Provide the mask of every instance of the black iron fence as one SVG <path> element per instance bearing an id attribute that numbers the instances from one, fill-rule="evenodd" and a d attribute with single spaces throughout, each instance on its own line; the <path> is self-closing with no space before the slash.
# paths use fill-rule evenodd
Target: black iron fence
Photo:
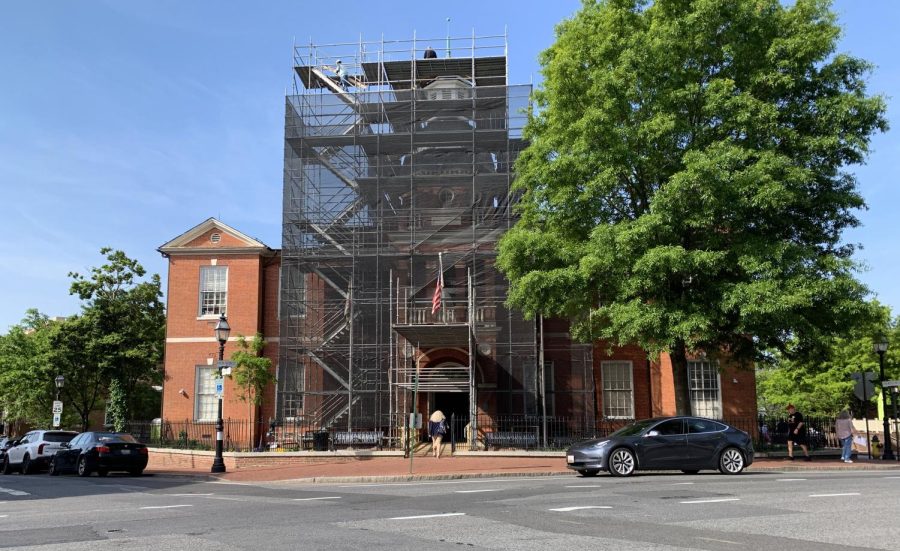
<path id="1" fill-rule="evenodd" d="M 354 430 L 349 431 L 344 427 L 323 427 L 314 422 L 299 418 L 279 421 L 265 420 L 255 421 L 224 419 L 224 450 L 229 451 L 272 451 L 329 450 L 352 447 L 391 450 L 406 450 L 419 443 L 428 441 L 426 414 L 421 429 L 406 429 L 408 414 L 398 414 L 377 419 L 354 419 Z M 480 414 L 472 424 L 470 418 L 453 415 L 448 419 L 449 431 L 444 440 L 455 450 L 562 450 L 579 441 L 607 436 L 634 420 L 626 419 L 515 415 L 490 415 Z M 185 449 L 212 450 L 215 446 L 215 422 L 156 420 L 129 423 L 127 430 L 142 442 L 152 446 Z M 723 421 L 751 435 L 757 452 L 785 451 L 788 437 L 787 418 L 778 416 L 726 417 Z M 834 434 L 834 417 L 807 417 L 807 442 L 811 449 L 838 448 L 840 444 Z"/>

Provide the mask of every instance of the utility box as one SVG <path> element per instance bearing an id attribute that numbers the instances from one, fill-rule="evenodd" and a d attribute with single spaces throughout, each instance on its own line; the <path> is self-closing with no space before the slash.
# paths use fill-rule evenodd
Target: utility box
<path id="1" fill-rule="evenodd" d="M 313 451 L 328 451 L 329 447 L 329 432 L 324 430 L 320 430 L 313 433 Z"/>

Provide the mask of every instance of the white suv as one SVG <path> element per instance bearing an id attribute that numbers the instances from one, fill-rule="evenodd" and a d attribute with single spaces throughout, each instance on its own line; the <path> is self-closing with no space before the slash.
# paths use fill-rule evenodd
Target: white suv
<path id="1" fill-rule="evenodd" d="M 49 430 L 36 430 L 28 433 L 20 439 L 18 445 L 9 449 L 3 458 L 1 469 L 3 474 L 9 474 L 15 470 L 19 470 L 24 474 L 29 474 L 49 466 L 50 460 L 60 448 L 62 443 L 68 443 L 77 433 L 69 431 Z"/>

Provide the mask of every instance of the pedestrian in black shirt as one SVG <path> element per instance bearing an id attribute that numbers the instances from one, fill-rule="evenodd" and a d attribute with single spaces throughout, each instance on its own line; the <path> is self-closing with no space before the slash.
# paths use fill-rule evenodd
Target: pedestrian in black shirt
<path id="1" fill-rule="evenodd" d="M 804 461 L 811 461 L 809 454 L 807 443 L 807 428 L 802 414 L 798 412 L 793 404 L 789 404 L 787 408 L 788 414 L 788 435 L 787 442 L 789 459 L 794 461 L 793 448 L 794 444 L 799 444 L 804 453 Z"/>
<path id="2" fill-rule="evenodd" d="M 424 59 L 436 59 L 437 55 L 434 49 L 433 50 L 431 46 L 429 46 L 425 49 L 424 54 Z"/>

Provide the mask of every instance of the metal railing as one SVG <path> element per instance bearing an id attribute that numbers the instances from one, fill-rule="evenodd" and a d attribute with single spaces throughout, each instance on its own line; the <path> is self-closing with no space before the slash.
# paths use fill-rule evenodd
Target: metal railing
<path id="1" fill-rule="evenodd" d="M 339 426 L 323 426 L 323 419 L 301 417 L 279 420 L 224 420 L 224 448 L 228 451 L 276 451 L 325 450 L 349 446 L 354 447 L 371 446 L 386 450 L 408 450 L 409 446 L 428 441 L 427 424 L 421 429 L 406 430 L 407 413 L 399 413 L 370 419 L 354 417 L 354 430 L 349 432 Z M 445 439 L 454 450 L 562 450 L 579 441 L 605 437 L 634 421 L 630 419 L 597 418 L 527 415 L 493 415 L 479 414 L 473 427 L 468 416 L 451 415 L 448 420 L 449 432 Z M 140 441 L 151 446 L 184 449 L 212 450 L 215 444 L 215 422 L 156 420 L 130 422 L 126 429 Z M 786 417 L 776 416 L 725 417 L 722 421 L 748 433 L 752 438 L 757 452 L 785 452 L 788 433 Z M 834 433 L 834 417 L 806 417 L 807 442 L 811 450 L 836 449 L 841 446 Z"/>

